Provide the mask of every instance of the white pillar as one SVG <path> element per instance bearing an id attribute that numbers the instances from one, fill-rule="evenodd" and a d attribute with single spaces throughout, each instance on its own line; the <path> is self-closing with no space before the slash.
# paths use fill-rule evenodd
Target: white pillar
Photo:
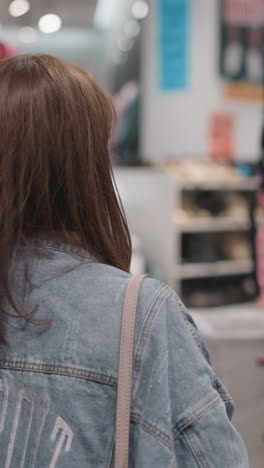
<path id="1" fill-rule="evenodd" d="M 142 108 L 142 154 L 150 161 L 154 162 L 187 156 L 200 158 L 208 154 L 208 135 L 210 114 L 220 111 L 230 112 L 234 115 L 236 132 L 235 136 L 237 159 L 243 159 L 256 158 L 259 152 L 259 139 L 262 116 L 261 115 L 262 104 L 243 101 L 229 101 L 224 96 L 223 84 L 219 72 L 219 43 L 220 33 L 219 18 L 220 12 L 218 0 L 190 0 L 191 8 L 189 46 L 189 87 L 185 90 L 165 92 L 159 89 L 158 30 L 158 21 L 156 7 L 158 0 L 151 2 L 150 13 L 146 21 L 143 41 L 142 54 L 143 101 Z"/>

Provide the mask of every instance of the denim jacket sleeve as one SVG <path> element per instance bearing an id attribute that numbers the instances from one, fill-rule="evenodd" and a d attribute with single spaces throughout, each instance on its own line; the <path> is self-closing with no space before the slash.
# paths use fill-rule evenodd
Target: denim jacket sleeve
<path id="1" fill-rule="evenodd" d="M 136 346 L 135 359 L 135 384 L 133 397 L 134 413 L 142 415 L 142 420 L 147 422 L 152 429 L 153 437 L 156 437 L 161 450 L 163 444 L 167 459 L 171 461 L 164 466 L 182 468 L 249 468 L 246 449 L 237 431 L 231 422 L 234 406 L 232 399 L 221 382 L 216 376 L 211 366 L 208 351 L 191 317 L 173 291 L 165 286 L 158 299 L 159 303 L 158 307 L 153 306 L 145 318 L 141 334 Z M 172 451 L 169 458 L 168 450 Z"/>

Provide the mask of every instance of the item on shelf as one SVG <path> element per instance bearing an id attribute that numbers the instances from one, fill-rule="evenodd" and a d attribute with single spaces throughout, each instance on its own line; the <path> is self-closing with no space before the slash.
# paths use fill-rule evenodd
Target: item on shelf
<path id="1" fill-rule="evenodd" d="M 254 171 L 253 172 L 253 168 L 252 163 L 236 163 L 235 166 L 238 170 L 243 176 L 248 177 L 252 176 Z"/>
<path id="2" fill-rule="evenodd" d="M 252 300 L 256 294 L 256 290 L 255 283 L 251 277 L 247 276 L 242 277 L 238 276 L 237 277 L 209 278 L 205 283 L 204 281 L 195 279 L 190 281 L 185 281 L 183 286 L 182 293 L 183 299 L 187 307 L 200 308 L 214 307 L 244 302 Z"/>
<path id="3" fill-rule="evenodd" d="M 205 263 L 216 262 L 219 258 L 217 250 L 214 239 L 214 235 L 210 233 L 206 233 L 200 234 L 187 234 L 183 237 L 182 242 L 182 259 L 183 263 Z"/>
<path id="4" fill-rule="evenodd" d="M 182 220 L 186 219 L 199 218 L 206 218 L 210 217 L 210 213 L 205 209 L 204 209 L 197 204 L 195 200 L 189 197 L 184 197 L 182 202 L 182 206 L 181 208 L 177 210 L 175 217 L 176 221 L 180 219 Z"/>
<path id="5" fill-rule="evenodd" d="M 221 193 L 222 192 L 206 191 L 197 191 L 194 196 L 195 196 L 196 201 L 201 208 L 206 211 L 212 216 L 218 216 L 224 213 L 226 209 L 227 206 L 225 198 L 225 194 Z"/>
<path id="6" fill-rule="evenodd" d="M 219 245 L 218 249 L 222 256 L 224 258 L 236 260 L 248 260 L 251 256 L 251 251 L 248 234 L 246 233 L 237 232 L 233 233 L 226 233 L 221 236 L 219 240 Z"/>
<path id="7" fill-rule="evenodd" d="M 224 216 L 241 220 L 242 221 L 243 219 L 246 223 L 247 222 L 249 218 L 249 204 L 247 198 L 241 194 L 235 193 L 230 193 L 226 194 L 226 208 L 223 213 Z"/>
<path id="8" fill-rule="evenodd" d="M 183 235 L 182 244 L 182 259 L 184 263 L 207 263 L 228 260 L 249 260 L 251 256 L 251 252 L 248 234 L 244 232 L 232 232 L 220 233 L 216 232 L 210 233 L 202 232 L 204 233 L 191 233 Z"/>
<path id="9" fill-rule="evenodd" d="M 185 159 L 178 162 L 167 162 L 161 165 L 161 166 L 168 174 L 176 179 L 179 183 L 186 184 L 190 183 L 195 184 L 216 184 L 222 184 L 225 186 L 229 184 L 236 184 L 245 179 L 245 178 L 237 168 L 227 164 L 222 164 L 211 161 L 196 161 Z"/>
<path id="10" fill-rule="evenodd" d="M 249 201 L 245 194 L 239 193 L 234 193 L 227 191 L 197 190 L 190 191 L 184 192 L 183 191 L 181 207 L 177 209 L 174 218 L 176 223 L 190 223 L 194 220 L 200 223 L 201 228 L 203 224 L 205 231 L 207 224 L 209 229 L 217 231 L 217 225 L 223 232 L 226 224 L 226 230 L 239 227 L 239 224 L 248 228 L 249 224 Z M 215 230 L 213 224 L 215 221 L 219 224 L 215 224 Z"/>
<path id="11" fill-rule="evenodd" d="M 205 191 L 198 191 L 194 190 L 196 191 L 185 193 L 183 195 L 182 204 L 180 209 L 178 209 L 175 216 L 175 220 L 185 220 L 195 218 L 203 219 L 207 219 L 212 217 L 221 215 L 225 211 L 226 207 L 225 197 L 221 192 Z"/>

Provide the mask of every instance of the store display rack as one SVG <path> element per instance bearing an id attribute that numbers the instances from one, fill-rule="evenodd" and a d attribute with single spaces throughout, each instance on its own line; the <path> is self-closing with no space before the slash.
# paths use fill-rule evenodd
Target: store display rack
<path id="1" fill-rule="evenodd" d="M 193 262 L 183 263 L 182 258 L 182 239 L 185 234 L 192 235 L 200 235 L 211 233 L 219 234 L 228 233 L 249 233 L 250 227 L 249 217 L 242 217 L 234 215 L 205 217 L 196 217 L 192 219 L 182 219 L 176 213 L 181 213 L 183 194 L 187 192 L 208 191 L 213 192 L 232 193 L 237 194 L 253 192 L 257 189 L 258 182 L 256 177 L 245 177 L 241 181 L 233 183 L 216 184 L 212 183 L 196 184 L 181 184 L 176 182 L 174 187 L 175 195 L 174 228 L 174 238 L 176 245 L 175 250 L 176 254 L 175 259 L 174 277 L 175 279 L 174 286 L 179 294 L 181 294 L 182 288 L 182 282 L 189 279 L 219 277 L 225 277 L 244 275 L 250 275 L 253 270 L 253 263 L 252 258 L 232 259 L 227 260 L 217 259 L 213 262 Z"/>
<path id="2" fill-rule="evenodd" d="M 240 231 L 249 231 L 250 225 L 248 221 L 242 220 L 238 217 L 222 216 L 216 217 L 212 219 L 204 218 L 200 217 L 195 219 L 195 223 L 189 220 L 177 220 L 177 216 L 175 216 L 175 227 L 176 231 L 180 231 L 183 233 L 213 232 L 221 232 L 231 231 L 235 232 Z"/>
<path id="3" fill-rule="evenodd" d="M 252 260 L 225 260 L 211 263 L 210 262 L 196 263 L 180 264 L 175 267 L 175 277 L 179 282 L 181 279 L 185 279 L 204 278 L 214 276 L 230 276 L 242 274 L 250 274 L 252 271 Z M 180 286 L 178 286 L 179 291 Z"/>
<path id="4" fill-rule="evenodd" d="M 235 215 L 208 217 L 203 216 L 192 219 L 183 218 L 177 214 L 181 212 L 184 194 L 199 191 L 221 192 L 246 195 L 256 190 L 258 183 L 256 177 L 243 177 L 239 181 L 223 183 L 181 183 L 160 168 L 122 168 L 115 171 L 116 180 L 128 219 L 130 227 L 141 239 L 147 259 L 159 269 L 162 278 L 182 296 L 183 281 L 205 279 L 215 277 L 227 277 L 251 274 L 253 267 L 252 258 L 228 259 L 217 259 L 211 262 L 205 261 L 183 263 L 182 254 L 182 243 L 185 235 L 192 236 L 197 234 L 201 236 L 212 232 L 220 236 L 227 232 L 248 234 L 250 227 L 249 219 Z"/>

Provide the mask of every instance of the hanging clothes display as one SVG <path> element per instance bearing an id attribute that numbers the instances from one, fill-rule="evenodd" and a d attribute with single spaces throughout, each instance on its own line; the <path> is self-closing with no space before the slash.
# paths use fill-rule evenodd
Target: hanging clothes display
<path id="1" fill-rule="evenodd" d="M 140 100 L 138 86 L 135 82 L 128 82 L 114 98 L 113 100 L 117 115 L 117 124 L 112 139 L 111 150 L 113 162 L 116 164 L 126 166 L 133 166 L 140 165 L 139 146 L 139 128 L 140 124 L 139 120 L 140 116 Z"/>

